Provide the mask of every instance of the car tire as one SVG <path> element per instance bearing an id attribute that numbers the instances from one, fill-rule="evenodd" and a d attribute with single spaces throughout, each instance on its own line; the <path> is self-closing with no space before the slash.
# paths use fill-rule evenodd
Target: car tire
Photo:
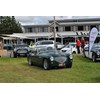
<path id="1" fill-rule="evenodd" d="M 33 65 L 32 60 L 29 56 L 28 63 L 31 67 Z"/>
<path id="2" fill-rule="evenodd" d="M 72 62 L 71 62 L 65 66 L 67 67 L 65 68 L 71 68 L 72 66 Z"/>
<path id="3" fill-rule="evenodd" d="M 13 55 L 15 59 L 17 56 L 14 52 Z"/>
<path id="4" fill-rule="evenodd" d="M 86 58 L 85 52 L 83 52 L 83 57 Z"/>
<path id="5" fill-rule="evenodd" d="M 45 70 L 49 70 L 50 68 L 49 64 L 47 60 L 48 59 L 44 59 L 43 63 L 43 67 Z"/>
<path id="6" fill-rule="evenodd" d="M 72 54 L 76 54 L 75 50 L 74 52 L 73 50 Z"/>
<path id="7" fill-rule="evenodd" d="M 96 57 L 94 53 L 92 56 L 92 61 L 95 62 L 96 62 Z"/>

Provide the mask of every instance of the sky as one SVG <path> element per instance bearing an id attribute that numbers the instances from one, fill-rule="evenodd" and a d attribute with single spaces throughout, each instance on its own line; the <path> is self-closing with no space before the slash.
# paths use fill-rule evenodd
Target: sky
<path id="1" fill-rule="evenodd" d="M 47 24 L 48 22 L 48 20 L 52 20 L 53 18 L 53 16 L 15 16 L 16 20 L 20 22 L 22 26 L 23 25 L 29 25 L 42 24 Z M 57 16 L 54 18 L 59 19 L 68 19 L 81 18 L 98 18 L 99 17 L 100 19 L 100 16 Z"/>

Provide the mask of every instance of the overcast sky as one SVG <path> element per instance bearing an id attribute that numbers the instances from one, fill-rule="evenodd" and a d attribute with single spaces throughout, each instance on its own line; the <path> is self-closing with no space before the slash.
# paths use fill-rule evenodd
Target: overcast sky
<path id="1" fill-rule="evenodd" d="M 48 20 L 52 20 L 53 18 L 53 16 L 15 16 L 16 20 L 18 21 L 23 25 L 29 25 L 40 24 L 44 24 L 48 23 Z M 100 16 L 56 16 L 56 19 L 65 19 L 78 18 L 95 18 L 99 17 L 100 19 Z"/>

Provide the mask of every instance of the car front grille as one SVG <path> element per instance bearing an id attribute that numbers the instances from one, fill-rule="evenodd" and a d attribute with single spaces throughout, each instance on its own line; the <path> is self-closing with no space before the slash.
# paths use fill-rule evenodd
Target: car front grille
<path id="1" fill-rule="evenodd" d="M 62 52 L 66 52 L 66 50 L 62 50 Z"/>
<path id="2" fill-rule="evenodd" d="M 56 56 L 55 61 L 62 64 L 63 63 L 68 59 L 65 57 L 57 57 Z"/>
<path id="3" fill-rule="evenodd" d="M 28 51 L 24 49 L 20 50 L 22 49 L 18 50 L 17 49 L 17 53 L 22 53 L 23 54 L 28 52 Z"/>

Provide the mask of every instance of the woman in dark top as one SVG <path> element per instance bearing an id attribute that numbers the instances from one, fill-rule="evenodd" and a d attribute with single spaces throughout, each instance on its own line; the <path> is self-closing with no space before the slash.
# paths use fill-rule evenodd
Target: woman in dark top
<path id="1" fill-rule="evenodd" d="M 83 49 L 85 45 L 85 40 L 83 36 L 81 39 L 81 50 L 83 53 Z"/>

